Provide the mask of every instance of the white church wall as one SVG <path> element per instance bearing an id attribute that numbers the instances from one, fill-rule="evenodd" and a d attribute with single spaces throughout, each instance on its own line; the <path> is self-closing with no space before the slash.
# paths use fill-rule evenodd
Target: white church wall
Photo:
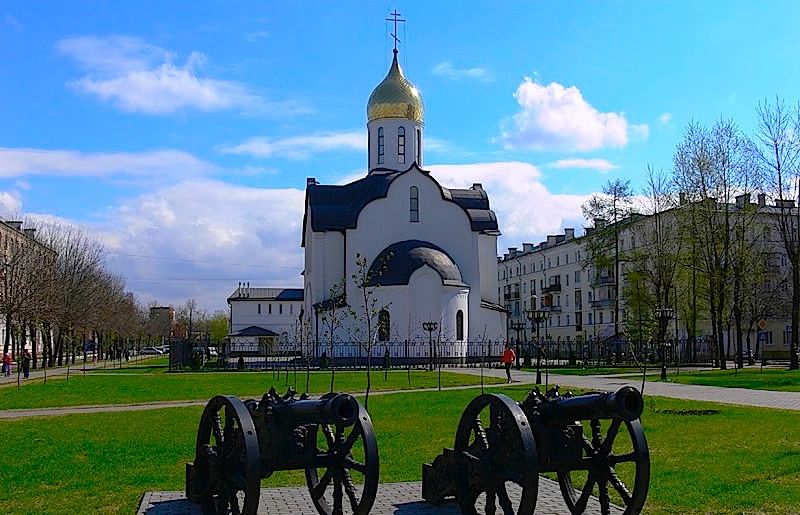
<path id="1" fill-rule="evenodd" d="M 481 280 L 480 293 L 481 298 L 487 301 L 495 303 L 499 303 L 498 292 L 497 267 L 497 236 L 485 234 L 478 234 L 478 246 L 480 269 L 480 276 Z"/>

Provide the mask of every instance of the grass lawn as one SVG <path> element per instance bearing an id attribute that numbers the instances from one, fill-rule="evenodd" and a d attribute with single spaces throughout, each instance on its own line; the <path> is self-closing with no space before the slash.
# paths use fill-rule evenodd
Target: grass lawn
<path id="1" fill-rule="evenodd" d="M 184 462 L 192 458 L 194 437 L 202 408 L 195 407 L 127 413 L 112 413 L 0 422 L 0 439 L 10 451 L 0 471 L 0 503 L 5 513 L 133 513 L 142 492 L 149 490 L 183 490 Z M 645 513 L 800 513 L 800 443 L 797 438 L 797 413 L 657 398 L 648 401 L 642 420 L 650 446 L 652 466 L 651 486 Z M 422 463 L 431 461 L 444 447 L 452 445 L 459 416 L 476 391 L 452 391 L 376 396 L 370 403 L 381 455 L 381 480 L 385 482 L 420 480 Z M 264 482 L 264 486 L 303 484 L 302 472 L 280 473 Z M 679 414 L 684 410 L 715 409 L 719 414 L 702 416 Z M 527 393 L 525 388 L 502 389 L 519 400 Z"/>
<path id="2" fill-rule="evenodd" d="M 272 385 L 282 394 L 287 388 L 286 374 L 282 373 L 279 377 L 270 372 L 243 372 L 152 374 L 104 374 L 96 372 L 83 375 L 79 373 L 67 380 L 61 378 L 50 380 L 45 384 L 39 380 L 24 384 L 22 388 L 6 387 L 0 391 L 0 409 L 17 409 L 84 405 L 137 403 L 172 400 L 206 400 L 218 394 L 231 394 L 243 397 L 261 397 Z M 383 371 L 372 372 L 372 391 L 420 388 L 436 388 L 438 384 L 437 373 L 412 369 L 410 385 L 406 371 L 391 371 L 385 381 Z M 336 371 L 336 391 L 361 392 L 366 390 L 366 374 L 362 371 Z M 442 372 L 442 386 L 454 386 L 480 384 L 480 377 L 471 375 Z M 322 393 L 329 390 L 330 372 L 311 372 L 309 390 L 313 393 Z M 299 391 L 305 391 L 305 374 L 298 372 L 296 376 L 290 372 L 287 383 L 294 386 Z M 486 377 L 483 381 L 487 384 L 502 383 L 503 379 Z"/>
<path id="3" fill-rule="evenodd" d="M 561 368 L 553 367 L 549 367 L 549 374 L 574 375 L 579 375 L 583 376 L 594 375 L 638 374 L 641 374 L 641 369 L 634 367 L 589 367 L 585 368 L 581 367 L 565 367 Z M 536 367 L 531 368 L 523 367 L 523 370 L 536 372 Z M 543 376 L 545 371 L 543 366 L 541 369 Z"/>
<path id="4" fill-rule="evenodd" d="M 673 370 L 668 370 L 668 381 L 677 383 L 727 387 L 733 387 L 766 390 L 789 391 L 800 391 L 800 370 L 794 370 L 767 368 L 762 371 L 757 367 L 737 370 L 717 370 L 698 372 L 682 372 L 676 376 Z M 661 380 L 656 376 L 648 380 Z"/>

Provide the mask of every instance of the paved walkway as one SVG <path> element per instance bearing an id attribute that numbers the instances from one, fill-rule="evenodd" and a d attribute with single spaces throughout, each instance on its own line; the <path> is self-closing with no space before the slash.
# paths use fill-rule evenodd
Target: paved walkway
<path id="1" fill-rule="evenodd" d="M 66 376 L 68 372 L 70 376 L 83 374 L 84 368 L 84 364 L 82 358 L 73 365 L 56 367 L 44 369 L 41 368 L 31 369 L 29 379 L 25 379 L 20 375 L 19 379 L 22 384 L 34 380 L 44 379 L 45 375 L 48 379 Z M 105 360 L 93 363 L 88 361 L 85 365 L 85 371 L 109 369 L 117 369 L 121 363 L 118 361 Z M 5 387 L 17 386 L 18 377 L 17 375 L 18 369 L 16 363 L 12 369 L 13 373 L 8 379 L 0 375 L 0 388 Z M 123 366 L 143 366 L 147 365 L 147 361 L 159 356 L 144 355 L 131 358 L 132 359 Z"/>
<path id="2" fill-rule="evenodd" d="M 421 481 L 407 483 L 380 483 L 376 501 L 369 515 L 459 515 L 460 511 L 455 503 L 449 503 L 439 506 L 428 504 L 421 499 Z M 310 500 L 310 496 L 306 487 L 285 487 L 279 488 L 261 489 L 258 514 L 283 515 L 319 515 Z M 185 500 L 183 492 L 146 492 L 143 497 L 137 515 L 201 515 L 200 507 Z M 537 506 L 535 513 L 539 515 L 560 515 L 568 511 L 556 482 L 540 477 Z M 593 496 L 590 500 L 585 514 L 600 514 L 599 503 Z M 518 501 L 521 490 L 512 484 L 509 489 L 509 496 L 516 505 Z M 615 515 L 621 514 L 622 510 L 614 506 L 610 512 Z M 346 513 L 352 513 L 346 506 Z"/>
<path id="3" fill-rule="evenodd" d="M 800 411 L 800 392 L 789 392 L 695 385 L 648 381 L 645 385 L 645 395 L 702 401 L 709 401 L 726 404 L 783 409 Z M 602 390 L 615 390 L 627 385 L 641 389 L 641 376 L 586 376 L 549 374 L 549 385 L 557 384 L 579 388 Z M 535 383 L 535 372 L 513 370 L 512 377 L 518 382 L 531 384 Z M 485 376 L 505 377 L 504 369 L 492 369 L 483 370 Z M 479 370 L 468 368 L 458 368 L 451 371 L 469 374 L 480 374 Z M 543 371 L 542 378 L 546 376 Z"/>

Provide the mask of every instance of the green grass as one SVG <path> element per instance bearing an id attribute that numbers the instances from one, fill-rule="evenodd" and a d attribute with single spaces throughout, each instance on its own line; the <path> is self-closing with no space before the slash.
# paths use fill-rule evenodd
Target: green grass
<path id="1" fill-rule="evenodd" d="M 682 372 L 676 375 L 673 370 L 668 370 L 668 381 L 684 384 L 690 384 L 725 387 L 733 387 L 764 390 L 789 391 L 800 391 L 800 370 L 794 370 L 766 368 L 762 372 L 759 367 L 736 370 L 717 370 L 698 372 Z M 661 380 L 657 376 L 649 380 Z"/>
<path id="2" fill-rule="evenodd" d="M 195 434 L 201 411 L 200 407 L 112 413 L 0 422 L 0 440 L 9 451 L 0 472 L 0 503 L 5 513 L 133 513 L 142 493 L 151 490 L 183 490 L 185 461 L 192 459 Z M 648 403 L 642 420 L 650 447 L 652 467 L 651 486 L 645 513 L 800 513 L 800 443 L 796 437 L 798 414 L 785 411 L 731 406 L 656 398 Z M 370 401 L 372 416 L 379 441 L 382 482 L 420 480 L 422 462 L 429 462 L 446 446 L 452 446 L 455 430 L 463 409 L 476 391 L 452 391 L 377 396 Z M 264 486 L 303 484 L 302 472 L 279 473 L 264 482 Z M 689 409 L 717 409 L 720 414 L 704 416 L 683 416 L 674 412 Z M 502 390 L 519 400 L 526 394 L 526 388 L 516 387 Z"/>
<path id="3" fill-rule="evenodd" d="M 642 372 L 638 367 L 589 367 L 585 368 L 581 367 L 565 367 L 561 368 L 553 367 L 549 367 L 549 374 L 572 375 L 579 375 L 583 376 L 596 375 L 636 374 Z M 536 372 L 536 367 L 528 368 L 523 366 L 523 370 Z M 541 370 L 544 376 L 545 371 L 543 366 Z"/>
<path id="4" fill-rule="evenodd" d="M 104 374 L 97 372 L 93 374 L 76 374 L 68 380 L 61 378 L 50 380 L 45 384 L 39 380 L 24 384 L 22 388 L 6 387 L 0 390 L 0 409 L 18 409 L 103 404 L 123 404 L 178 400 L 206 400 L 218 394 L 231 394 L 243 397 L 259 397 L 273 385 L 282 393 L 287 389 L 286 375 L 282 373 L 279 378 L 271 372 L 242 372 L 154 374 Z M 372 371 L 372 390 L 395 390 L 438 387 L 437 373 L 413 370 L 409 384 L 406 371 L 391 371 L 385 381 L 383 371 Z M 361 392 L 366 390 L 366 374 L 362 371 L 337 371 L 335 390 L 350 392 Z M 472 375 L 442 372 L 442 386 L 455 386 L 480 384 L 480 378 Z M 329 390 L 330 373 L 326 372 L 311 372 L 309 391 L 313 393 L 322 393 Z M 295 389 L 305 391 L 305 374 L 297 372 Z M 486 377 L 485 384 L 505 382 L 502 379 Z M 295 384 L 295 375 L 289 373 L 289 385 Z"/>

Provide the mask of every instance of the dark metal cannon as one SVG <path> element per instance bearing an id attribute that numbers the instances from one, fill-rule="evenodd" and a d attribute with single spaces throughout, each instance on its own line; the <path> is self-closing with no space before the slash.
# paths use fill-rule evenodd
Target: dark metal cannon
<path id="1" fill-rule="evenodd" d="M 328 394 L 317 400 L 311 400 L 304 394 L 298 398 L 292 389 L 282 397 L 272 389 L 259 400 L 241 400 L 232 396 L 216 396 L 208 402 L 202 415 L 197 436 L 195 459 L 186 465 L 186 495 L 190 501 L 201 504 L 204 514 L 255 514 L 258 508 L 261 480 L 279 470 L 305 470 L 306 481 L 313 502 L 320 515 L 342 514 L 345 502 L 354 515 L 368 515 L 375 500 L 379 477 L 379 462 L 377 444 L 370 417 L 354 397 L 346 394 Z"/>
<path id="2" fill-rule="evenodd" d="M 650 465 L 648 446 L 639 419 L 643 409 L 643 398 L 636 388 L 625 387 L 615 392 L 590 393 L 574 396 L 569 392 L 562 396 L 557 385 L 543 395 L 536 387 L 520 404 L 503 394 L 483 394 L 469 403 L 460 420 L 453 449 L 447 449 L 430 464 L 423 465 L 423 498 L 432 503 L 439 504 L 454 496 L 463 514 L 477 514 L 476 504 L 484 502 L 486 514 L 495 514 L 498 504 L 503 515 L 532 515 L 537 502 L 539 473 L 555 473 L 569 514 L 583 513 L 591 496 L 596 492 L 602 514 L 610 513 L 614 505 L 621 506 L 625 515 L 640 513 L 647 497 Z M 588 421 L 587 428 L 580 421 Z"/>

